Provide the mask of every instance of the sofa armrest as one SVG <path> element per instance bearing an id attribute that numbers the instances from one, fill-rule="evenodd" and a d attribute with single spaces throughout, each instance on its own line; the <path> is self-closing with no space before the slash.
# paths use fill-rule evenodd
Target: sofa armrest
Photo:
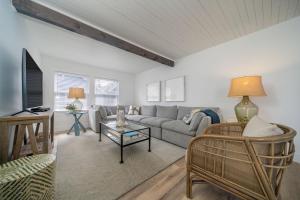
<path id="1" fill-rule="evenodd" d="M 206 117 L 203 117 L 199 124 L 196 132 L 196 136 L 202 135 L 202 134 L 206 128 L 210 126 L 211 124 L 211 118 L 208 116 L 204 116 Z"/>
<path id="2" fill-rule="evenodd" d="M 100 131 L 100 129 L 99 124 L 102 120 L 101 116 L 100 111 L 93 108 L 90 108 L 88 112 L 89 114 L 89 123 L 91 128 L 94 132 L 99 133 Z"/>

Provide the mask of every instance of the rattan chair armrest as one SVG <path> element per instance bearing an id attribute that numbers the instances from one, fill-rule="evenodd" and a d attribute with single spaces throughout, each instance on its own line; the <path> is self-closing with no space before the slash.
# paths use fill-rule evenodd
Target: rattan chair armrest
<path id="1" fill-rule="evenodd" d="M 279 193 L 282 180 L 285 169 L 292 163 L 295 150 L 293 139 L 296 135 L 296 131 L 283 125 L 275 124 L 284 131 L 284 134 L 275 136 L 255 137 L 249 137 L 241 136 L 246 124 L 236 123 L 225 123 L 223 124 L 216 124 L 207 128 L 201 136 L 192 139 L 187 149 L 186 170 L 187 168 L 187 196 L 190 197 L 192 192 L 192 180 L 193 178 L 191 174 L 195 174 L 202 179 L 217 185 L 241 197 L 250 197 L 244 199 L 277 199 Z M 237 178 L 232 179 L 227 177 L 235 177 L 237 172 L 246 176 L 251 176 L 251 181 L 247 182 L 241 181 Z M 237 190 L 232 188 L 239 188 Z"/>
<path id="2" fill-rule="evenodd" d="M 243 123 L 236 122 L 232 122 L 230 123 L 212 124 L 206 129 L 205 130 L 203 135 L 219 135 L 236 136 L 241 136 L 244 128 L 245 128 L 245 124 Z"/>
<path id="3" fill-rule="evenodd" d="M 200 143 L 203 141 L 207 141 L 211 142 L 214 141 L 218 142 L 222 141 L 231 142 L 243 143 L 247 141 L 249 138 L 241 136 L 233 136 L 215 135 L 203 135 L 192 139 L 187 149 L 187 155 L 186 160 L 187 158 L 187 164 L 189 164 L 191 159 L 190 157 L 191 155 L 191 150 L 192 146 L 196 144 L 197 142 Z M 244 152 L 234 151 L 234 149 L 230 150 L 231 149 L 222 149 L 222 147 L 214 147 L 214 149 L 223 150 L 229 151 L 241 154 L 247 154 Z"/>
<path id="4" fill-rule="evenodd" d="M 199 140 L 213 139 L 218 140 L 235 141 L 244 141 L 248 139 L 250 139 L 250 137 L 238 136 L 221 135 L 213 135 L 207 134 L 205 135 L 201 135 L 203 136 L 196 137 L 191 140 L 190 145 Z"/>

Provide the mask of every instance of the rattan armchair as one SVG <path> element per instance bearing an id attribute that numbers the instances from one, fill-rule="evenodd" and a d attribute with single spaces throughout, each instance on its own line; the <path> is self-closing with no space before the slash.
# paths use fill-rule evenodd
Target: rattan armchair
<path id="1" fill-rule="evenodd" d="M 295 130 L 285 126 L 277 125 L 284 131 L 284 135 L 265 137 L 243 137 L 242 134 L 246 124 L 238 123 L 226 123 L 209 126 L 202 135 L 192 140 L 188 146 L 187 155 L 187 184 L 186 193 L 188 198 L 191 198 L 192 192 L 192 184 L 198 180 L 210 183 L 237 196 L 242 199 L 275 200 L 279 198 L 279 191 L 283 175 L 286 169 L 292 162 L 295 150 L 293 140 L 296 134 Z"/>

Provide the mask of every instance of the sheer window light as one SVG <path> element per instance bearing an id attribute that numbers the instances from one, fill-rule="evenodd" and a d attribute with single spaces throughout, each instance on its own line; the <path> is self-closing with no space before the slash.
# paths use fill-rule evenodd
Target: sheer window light
<path id="1" fill-rule="evenodd" d="M 109 106 L 118 105 L 119 97 L 119 82 L 114 80 L 99 79 L 95 79 L 95 104 L 98 105 L 105 105 Z"/>
<path id="2" fill-rule="evenodd" d="M 88 107 L 87 103 L 89 92 L 89 80 L 87 77 L 80 75 L 66 73 L 58 72 L 56 74 L 55 72 L 54 83 L 54 92 L 55 96 L 54 109 L 57 110 L 65 110 L 65 106 L 70 103 L 74 101 L 74 99 L 72 99 L 68 98 L 68 96 L 69 88 L 74 87 L 84 88 L 85 96 L 86 94 L 85 99 L 80 99 L 80 100 L 83 104 L 83 109 L 87 109 Z"/>

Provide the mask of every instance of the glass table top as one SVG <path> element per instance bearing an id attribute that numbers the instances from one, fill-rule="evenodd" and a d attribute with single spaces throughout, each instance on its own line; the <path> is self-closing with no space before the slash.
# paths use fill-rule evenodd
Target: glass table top
<path id="1" fill-rule="evenodd" d="M 122 134 L 129 133 L 134 131 L 138 131 L 146 129 L 148 129 L 148 127 L 141 125 L 130 122 L 126 122 L 125 126 L 119 127 L 116 125 L 116 121 L 110 121 L 112 122 L 107 122 L 105 123 L 101 122 L 101 124 L 117 132 Z"/>

